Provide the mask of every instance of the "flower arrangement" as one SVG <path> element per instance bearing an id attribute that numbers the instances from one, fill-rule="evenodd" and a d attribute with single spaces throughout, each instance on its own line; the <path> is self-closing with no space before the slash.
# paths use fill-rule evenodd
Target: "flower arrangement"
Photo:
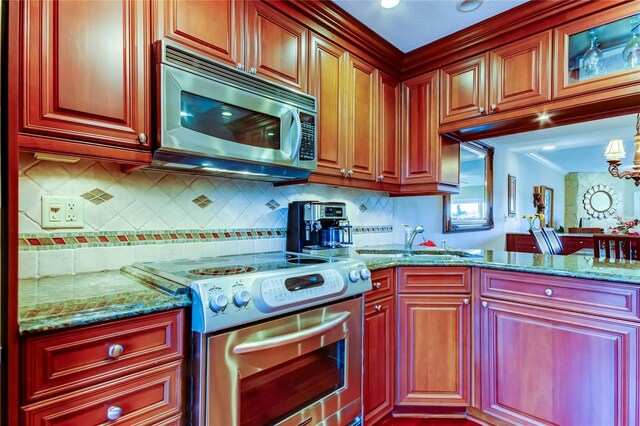
<path id="1" fill-rule="evenodd" d="M 630 231 L 634 228 L 640 223 L 640 219 L 623 220 L 621 216 L 616 217 L 617 225 L 609 228 L 612 234 L 629 235 L 638 235 L 638 231 Z"/>
<path id="2" fill-rule="evenodd" d="M 533 229 L 535 228 L 535 224 L 536 218 L 539 222 L 541 228 L 542 227 L 544 223 L 544 214 L 540 213 L 537 213 L 533 215 L 529 215 L 523 214 L 522 217 L 523 218 L 527 220 L 529 226 L 529 230 Z"/>

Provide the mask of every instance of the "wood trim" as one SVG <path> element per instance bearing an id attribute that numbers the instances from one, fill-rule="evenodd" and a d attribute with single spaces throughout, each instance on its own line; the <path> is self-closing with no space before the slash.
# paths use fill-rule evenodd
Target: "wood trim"
<path id="1" fill-rule="evenodd" d="M 539 32 L 545 31 L 564 24 L 568 22 L 634 0 L 610 0 L 606 1 L 531 1 L 467 28 L 428 44 L 406 54 L 403 59 L 402 72 L 406 79 L 434 69 L 474 56 L 484 53 L 492 49 Z"/>
<path id="2" fill-rule="evenodd" d="M 133 164 L 142 166 L 146 166 L 150 164 L 152 160 L 152 156 L 151 152 L 104 145 L 87 143 L 81 143 L 42 136 L 35 136 L 24 134 L 16 134 L 18 143 L 22 151 L 39 152 L 46 152 L 65 155 L 78 156 L 89 159 L 102 160 L 108 159 L 122 163 Z"/>
<path id="3" fill-rule="evenodd" d="M 19 221 L 18 200 L 19 160 L 18 137 L 20 104 L 19 100 L 20 70 L 20 56 L 22 41 L 19 34 L 21 18 L 20 10 L 21 2 L 6 2 L 2 7 L 8 7 L 8 56 L 7 75 L 2 77 L 8 79 L 7 121 L 7 126 L 2 128 L 2 138 L 8 142 L 2 145 L 3 164 L 6 170 L 2 177 L 2 208 L 6 210 L 6 229 L 2 229 L 2 250 L 6 250 L 6 255 L 2 257 L 2 298 L 5 302 L 2 308 L 3 317 L 0 321 L 6 329 L 6 339 L 3 356 L 3 375 L 6 379 L 6 387 L 3 391 L 3 395 L 6 399 L 6 412 L 2 414 L 3 420 L 7 419 L 7 424 L 14 425 L 19 424 L 19 375 L 20 367 L 18 323 L 18 243 Z"/>
<path id="4" fill-rule="evenodd" d="M 262 0 L 267 4 L 302 23 L 308 28 L 335 43 L 396 78 L 400 77 L 399 66 L 403 61 L 404 53 L 343 10 L 333 2 L 322 0 L 299 0 L 295 1 L 273 0 Z"/>

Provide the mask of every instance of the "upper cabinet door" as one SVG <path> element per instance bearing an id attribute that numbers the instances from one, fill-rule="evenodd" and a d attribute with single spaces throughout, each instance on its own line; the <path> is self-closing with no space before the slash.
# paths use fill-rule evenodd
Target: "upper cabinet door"
<path id="1" fill-rule="evenodd" d="M 440 144 L 437 126 L 438 108 L 438 72 L 430 72 L 403 82 L 403 150 L 402 184 L 421 183 L 430 183 L 437 182 L 438 176 L 438 166 L 440 159 Z"/>
<path id="2" fill-rule="evenodd" d="M 487 54 L 479 56 L 445 67 L 441 69 L 441 123 L 447 123 L 463 119 L 471 118 L 486 114 L 486 70 Z"/>
<path id="3" fill-rule="evenodd" d="M 212 1 L 190 0 L 164 0 L 155 2 L 158 30 L 156 34 L 157 39 L 164 38 L 172 40 L 234 66 L 243 63 L 243 34 L 244 0 L 220 0 Z"/>
<path id="4" fill-rule="evenodd" d="M 379 71 L 378 102 L 378 165 L 376 179 L 380 182 L 392 183 L 396 184 L 400 183 L 400 169 L 401 111 L 401 86 L 398 81 Z"/>
<path id="5" fill-rule="evenodd" d="M 348 149 L 347 160 L 349 167 L 347 171 L 349 177 L 375 181 L 376 165 L 377 99 L 376 93 L 377 87 L 377 72 L 374 67 L 350 55 L 348 63 L 348 93 L 346 97 L 348 104 L 348 118 L 345 123 L 348 130 L 347 145 Z"/>
<path id="6" fill-rule="evenodd" d="M 554 68 L 556 72 L 554 87 L 554 98 L 561 98 L 635 85 L 635 89 L 628 90 L 622 94 L 632 94 L 638 91 L 637 87 L 640 77 L 640 59 L 632 47 L 638 41 L 637 17 L 640 11 L 637 0 L 564 25 L 555 30 L 555 45 Z M 608 96 L 616 96 L 619 92 Z"/>
<path id="7" fill-rule="evenodd" d="M 263 3 L 256 1 L 247 1 L 246 6 L 247 20 L 246 30 L 247 70 L 291 87 L 301 91 L 306 91 L 307 81 L 307 65 L 308 31 L 305 27 L 301 25 Z"/>
<path id="8" fill-rule="evenodd" d="M 24 2 L 25 19 L 23 71 L 21 131 L 36 134 L 110 145 L 133 147 L 145 150 L 149 149 L 149 87 L 150 48 L 147 3 L 138 1 L 34 1 Z"/>
<path id="9" fill-rule="evenodd" d="M 514 42 L 490 52 L 491 64 L 491 92 L 489 108 L 490 112 L 498 112 L 551 100 L 551 30 Z"/>
<path id="10" fill-rule="evenodd" d="M 346 52 L 336 45 L 312 33 L 309 77 L 310 83 L 310 94 L 316 97 L 318 102 L 318 113 L 317 128 L 318 146 L 317 151 L 318 173 L 339 177 L 345 175 L 341 172 L 346 166 L 346 157 L 345 138 L 343 122 L 346 114 L 344 70 L 346 66 Z"/>

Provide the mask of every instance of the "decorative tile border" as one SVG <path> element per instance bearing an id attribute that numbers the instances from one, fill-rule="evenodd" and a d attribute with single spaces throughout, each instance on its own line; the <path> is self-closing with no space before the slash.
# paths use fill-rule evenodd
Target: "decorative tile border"
<path id="1" fill-rule="evenodd" d="M 144 245 L 163 243 L 216 242 L 223 241 L 281 238 L 286 238 L 286 228 L 255 228 L 251 229 L 230 229 L 204 230 L 142 231 L 127 231 L 44 234 L 19 234 L 19 251 L 31 251 L 101 247 Z M 390 233 L 393 229 L 391 225 L 386 226 L 354 226 L 352 231 L 356 234 L 383 233 Z"/>

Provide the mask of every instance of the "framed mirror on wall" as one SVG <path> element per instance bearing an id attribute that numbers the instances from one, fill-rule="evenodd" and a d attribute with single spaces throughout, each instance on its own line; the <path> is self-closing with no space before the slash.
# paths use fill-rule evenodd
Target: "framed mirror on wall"
<path id="1" fill-rule="evenodd" d="M 494 148 L 478 141 L 460 143 L 460 193 L 455 195 L 446 195 L 443 200 L 444 228 L 445 233 L 477 231 L 492 229 L 494 225 L 493 216 L 493 166 Z"/>
<path id="2" fill-rule="evenodd" d="M 554 227 L 553 212 L 554 214 L 554 192 L 553 188 L 542 186 L 540 188 L 541 193 L 541 197 L 544 205 L 544 211 L 545 227 Z"/>

